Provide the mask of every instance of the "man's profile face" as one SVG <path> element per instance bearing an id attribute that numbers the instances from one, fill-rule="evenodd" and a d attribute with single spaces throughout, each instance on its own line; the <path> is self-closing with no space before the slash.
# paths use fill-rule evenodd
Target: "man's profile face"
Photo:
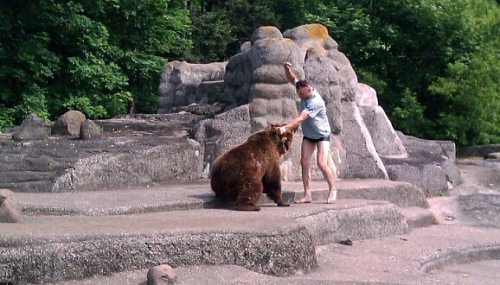
<path id="1" fill-rule="evenodd" d="M 307 86 L 301 86 L 297 88 L 296 89 L 297 93 L 299 96 L 299 98 L 304 99 L 308 98 L 309 94 L 310 94 L 311 88 Z"/>

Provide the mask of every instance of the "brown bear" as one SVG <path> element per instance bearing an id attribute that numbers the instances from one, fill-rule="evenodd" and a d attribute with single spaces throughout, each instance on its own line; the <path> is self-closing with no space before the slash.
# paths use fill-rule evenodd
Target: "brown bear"
<path id="1" fill-rule="evenodd" d="M 213 164 L 210 175 L 211 181 L 211 187 L 217 197 L 228 200 L 237 202 L 237 209 L 241 211 L 259 211 L 260 207 L 256 206 L 263 192 L 279 206 L 288 206 L 291 205 L 282 199 L 281 184 L 280 156 L 289 151 L 293 138 L 293 132 L 287 132 L 281 135 L 277 133 L 276 128 L 283 125 L 271 125 L 253 134 L 244 142 L 236 146 L 223 154 L 216 159 Z"/>

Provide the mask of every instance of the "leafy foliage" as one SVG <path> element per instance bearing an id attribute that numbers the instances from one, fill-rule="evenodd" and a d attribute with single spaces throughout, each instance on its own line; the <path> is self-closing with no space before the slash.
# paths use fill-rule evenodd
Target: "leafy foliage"
<path id="1" fill-rule="evenodd" d="M 276 16 L 272 7 L 273 1 L 253 0 L 255 1 L 241 0 L 230 0 L 226 1 L 191 1 L 191 16 L 193 20 L 193 36 L 194 48 L 190 60 L 198 62 L 210 62 L 227 60 L 231 56 L 239 53 L 240 47 L 244 42 L 249 41 L 254 31 L 261 26 L 270 25 L 277 25 L 275 18 Z"/>
<path id="2" fill-rule="evenodd" d="M 127 112 L 129 101 L 134 99 L 138 113 L 155 113 L 157 105 L 157 91 L 162 67 L 170 60 L 185 60 L 196 62 L 224 61 L 238 53 L 242 43 L 249 40 L 257 27 L 271 25 L 283 31 L 307 23 L 323 23 L 352 63 L 360 81 L 377 89 L 379 101 L 396 129 L 421 138 L 454 140 L 460 145 L 500 143 L 500 76 L 500 14 L 499 1 L 485 0 L 407 0 L 383 1 L 359 0 L 299 0 L 295 1 L 273 0 L 193 0 L 74 0 L 70 1 L 48 0 L 6 0 L 0 7 L 0 87 L 0 130 L 20 123 L 30 112 L 46 119 L 55 119 L 69 109 L 78 109 L 91 118 L 107 118 Z"/>
<path id="3" fill-rule="evenodd" d="M 155 0 L 132 1 L 128 0 L 100 0 L 96 1 L 80 0 L 66 2 L 53 0 L 41 1 L 18 1 L 8 0 L 0 9 L 0 14 L 5 21 L 0 28 L 1 33 L 0 58 L 2 62 L 0 69 L 0 95 L 2 108 L 6 110 L 2 116 L 0 126 L 4 128 L 21 122 L 28 113 L 35 113 L 43 118 L 54 119 L 69 109 L 77 109 L 83 112 L 90 118 L 106 118 L 125 113 L 130 99 L 134 97 L 138 111 L 155 112 L 158 81 L 162 66 L 168 62 L 167 57 L 177 58 L 185 55 L 191 48 L 189 11 L 184 10 L 184 1 Z"/>
<path id="4" fill-rule="evenodd" d="M 430 86 L 430 90 L 439 96 L 446 98 L 446 108 L 439 113 L 438 128 L 447 131 L 443 134 L 438 132 L 433 135 L 437 138 L 451 139 L 465 145 L 500 143 L 500 76 L 500 43 L 499 39 L 500 29 L 500 11 L 497 6 L 489 1 L 478 1 L 471 11 L 474 15 L 474 27 L 480 36 L 479 40 L 481 44 L 477 50 L 460 60 L 449 64 L 445 74 L 437 80 Z"/>
<path id="5" fill-rule="evenodd" d="M 455 123 L 460 121 L 456 108 L 460 108 L 457 99 L 451 100 L 450 96 L 455 96 L 476 93 L 475 112 L 487 112 L 480 102 L 489 96 L 492 102 L 498 82 L 489 84 L 488 92 L 477 85 L 468 84 L 469 88 L 462 84 L 466 80 L 477 82 L 485 80 L 479 73 L 491 71 L 485 68 L 499 62 L 494 59 L 486 59 L 485 55 L 492 56 L 499 48 L 488 48 L 487 38 L 499 43 L 498 30 L 498 5 L 492 1 L 446 0 L 432 1 L 428 0 L 380 1 L 357 0 L 353 1 L 336 0 L 338 1 L 325 1 L 305 16 L 308 20 L 322 23 L 329 28 L 330 34 L 340 42 L 340 48 L 349 58 L 358 74 L 359 80 L 372 86 L 377 90 L 380 104 L 384 107 L 396 129 L 415 136 L 431 139 L 453 139 L 461 145 L 486 142 L 485 138 L 479 139 L 481 132 L 486 132 L 490 142 L 499 141 L 497 136 L 492 133 L 495 125 L 491 123 L 492 115 L 475 117 L 479 122 L 474 123 L 475 128 L 482 126 L 482 131 L 473 131 L 471 126 L 467 131 L 470 135 L 463 135 Z M 490 14 L 490 21 L 484 22 L 486 12 Z M 450 89 L 454 83 L 455 92 Z M 480 141 L 471 140 L 472 136 Z"/>
<path id="6" fill-rule="evenodd" d="M 228 45 L 236 40 L 231 34 L 232 30 L 226 15 L 225 10 L 220 10 L 216 12 L 207 12 L 201 15 L 194 20 L 193 39 L 196 44 L 195 49 L 197 52 L 195 61 L 203 62 L 207 63 L 216 61 L 227 58 L 226 49 Z M 206 36 L 208 33 L 212 36 L 207 39 Z"/>

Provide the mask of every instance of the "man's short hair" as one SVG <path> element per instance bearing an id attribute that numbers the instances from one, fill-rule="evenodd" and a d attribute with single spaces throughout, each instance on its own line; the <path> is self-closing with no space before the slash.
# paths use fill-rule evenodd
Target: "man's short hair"
<path id="1" fill-rule="evenodd" d="M 300 80 L 298 81 L 297 81 L 295 85 L 296 85 L 296 89 L 298 89 L 302 87 L 309 87 L 309 85 L 307 81 L 305 80 Z"/>

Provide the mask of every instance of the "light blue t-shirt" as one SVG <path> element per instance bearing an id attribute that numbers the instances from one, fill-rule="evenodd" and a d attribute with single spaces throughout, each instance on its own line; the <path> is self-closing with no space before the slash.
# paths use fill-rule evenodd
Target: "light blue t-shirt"
<path id="1" fill-rule="evenodd" d="M 326 106 L 324 101 L 319 93 L 313 87 L 313 94 L 306 99 L 300 101 L 300 112 L 304 111 L 308 114 L 308 118 L 301 124 L 303 133 L 305 137 L 313 139 L 318 139 L 330 136 L 331 132 L 330 126 L 326 112 Z"/>

